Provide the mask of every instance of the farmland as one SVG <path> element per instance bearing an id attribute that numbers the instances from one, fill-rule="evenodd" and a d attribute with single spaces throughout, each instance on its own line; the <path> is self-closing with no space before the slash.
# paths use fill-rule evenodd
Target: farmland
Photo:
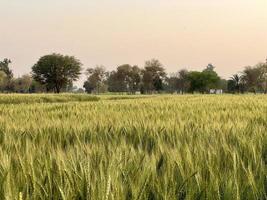
<path id="1" fill-rule="evenodd" d="M 267 199 L 267 96 L 261 95 L 201 95 L 117 96 L 100 96 L 96 97 L 88 95 L 0 95 L 0 199 L 67 199 L 99 199 L 103 200 L 138 199 L 239 199 Z"/>

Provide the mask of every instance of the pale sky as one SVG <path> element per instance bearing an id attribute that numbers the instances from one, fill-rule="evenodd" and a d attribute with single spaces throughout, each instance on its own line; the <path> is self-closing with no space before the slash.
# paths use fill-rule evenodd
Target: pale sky
<path id="1" fill-rule="evenodd" d="M 168 72 L 174 72 L 184 68 L 191 70 L 201 70 L 209 63 L 214 64 L 219 75 L 226 78 L 235 73 L 242 70 L 244 66 L 254 64 L 265 61 L 267 54 L 267 0 L 0 0 L 0 59 L 7 57 L 13 61 L 12 68 L 16 76 L 31 72 L 31 66 L 37 61 L 40 56 L 54 52 L 76 56 L 83 64 L 84 68 L 104 65 L 108 70 L 115 69 L 118 65 L 127 63 L 132 65 L 136 64 L 142 67 L 145 61 L 154 58 L 159 59 L 164 65 Z"/>

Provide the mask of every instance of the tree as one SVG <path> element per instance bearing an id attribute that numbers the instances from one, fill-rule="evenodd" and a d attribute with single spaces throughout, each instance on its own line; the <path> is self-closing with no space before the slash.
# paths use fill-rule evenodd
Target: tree
<path id="1" fill-rule="evenodd" d="M 217 89 L 219 86 L 220 82 L 220 78 L 216 72 L 214 71 L 214 67 L 209 64 L 208 67 L 201 72 L 195 71 L 191 72 L 188 74 L 188 78 L 190 81 L 190 91 L 192 92 L 197 91 L 202 93 L 209 92 L 210 89 Z"/>
<path id="2" fill-rule="evenodd" d="M 114 71 L 110 72 L 107 80 L 108 86 L 108 90 L 111 92 L 127 92 L 133 94 L 134 94 L 140 89 L 141 75 L 141 69 L 137 66 L 132 66 L 128 64 L 124 64 L 117 67 L 118 68 Z"/>
<path id="3" fill-rule="evenodd" d="M 2 71 L 0 71 L 0 90 L 1 92 L 5 91 L 6 88 L 8 83 L 8 79 L 6 73 Z"/>
<path id="4" fill-rule="evenodd" d="M 46 86 L 38 82 L 33 79 L 32 80 L 31 85 L 29 91 L 31 93 L 43 93 L 47 91 L 46 87 L 44 87 Z"/>
<path id="5" fill-rule="evenodd" d="M 116 71 L 113 77 L 116 79 L 112 80 L 118 83 L 116 85 L 117 87 L 117 92 L 128 92 L 130 91 L 131 79 L 131 74 L 132 66 L 128 64 L 123 64 L 125 65 L 118 66 Z"/>
<path id="6" fill-rule="evenodd" d="M 32 83 L 32 79 L 30 75 L 27 74 L 23 75 L 23 76 L 16 79 L 14 79 L 14 91 L 18 93 L 29 93 L 30 91 L 30 90 Z"/>
<path id="7" fill-rule="evenodd" d="M 172 93 L 176 91 L 177 92 L 179 92 L 183 94 L 188 91 L 188 90 L 190 86 L 190 82 L 188 78 L 188 76 L 189 72 L 185 69 L 182 69 L 176 73 L 172 73 L 169 78 L 166 79 L 166 80 L 168 84 L 168 90 Z"/>
<path id="8" fill-rule="evenodd" d="M 140 91 L 141 89 L 141 93 L 150 93 L 154 90 L 153 77 L 153 73 L 147 70 L 143 70 L 142 73 L 142 83 Z"/>
<path id="9" fill-rule="evenodd" d="M 261 74 L 259 78 L 259 82 L 260 86 L 266 95 L 267 91 L 267 62 L 265 63 L 260 63 L 256 65 L 256 69 L 257 67 L 261 72 Z"/>
<path id="10" fill-rule="evenodd" d="M 215 67 L 215 65 L 214 67 L 211 63 L 209 64 L 208 64 L 205 70 L 206 71 L 214 71 Z"/>
<path id="11" fill-rule="evenodd" d="M 190 82 L 190 91 L 192 92 L 199 91 L 197 92 L 202 92 L 204 93 L 205 88 L 205 84 L 203 80 L 202 72 L 194 71 L 190 71 L 192 72 L 189 72 L 188 78 Z"/>
<path id="12" fill-rule="evenodd" d="M 220 82 L 220 78 L 214 69 L 216 68 L 211 64 L 209 64 L 202 72 L 202 80 L 204 83 L 204 89 L 207 93 L 210 89 L 217 89 L 219 86 Z"/>
<path id="13" fill-rule="evenodd" d="M 183 69 L 179 71 L 178 74 L 178 90 L 183 94 L 187 91 L 188 91 L 190 87 L 189 72 L 185 69 Z"/>
<path id="14" fill-rule="evenodd" d="M 105 68 L 106 67 L 101 66 L 97 66 L 94 68 L 88 68 L 86 73 L 88 77 L 87 76 L 87 80 L 84 84 L 84 87 L 87 93 L 92 93 L 93 91 L 97 93 L 104 92 L 105 92 L 107 87 L 105 84 L 106 79 L 107 75 Z"/>
<path id="15" fill-rule="evenodd" d="M 221 90 L 226 92 L 227 90 L 228 92 L 228 81 L 225 79 L 220 79 L 218 86 L 218 89 L 222 89 Z"/>
<path id="16" fill-rule="evenodd" d="M 88 80 L 84 82 L 83 87 L 85 90 L 85 92 L 91 94 L 93 92 L 94 88 Z"/>
<path id="17" fill-rule="evenodd" d="M 8 79 L 11 80 L 13 77 L 13 73 L 11 69 L 9 68 L 9 64 L 11 64 L 11 60 L 10 60 L 6 58 L 7 59 L 5 59 L 2 61 L 0 61 L 0 71 L 2 71 L 6 74 Z"/>
<path id="18" fill-rule="evenodd" d="M 233 92 L 233 93 L 237 92 L 240 93 L 241 88 L 242 76 L 241 76 L 238 74 L 234 74 L 230 79 L 229 81 L 228 79 L 228 88 L 229 92 Z"/>
<path id="19" fill-rule="evenodd" d="M 138 89 L 139 91 L 139 87 L 141 80 L 141 71 L 139 67 L 137 66 L 132 66 L 128 64 L 123 64 L 125 65 L 118 66 L 117 69 L 115 77 L 117 82 L 118 82 L 119 90 L 118 92 L 126 92 L 134 94 Z"/>
<path id="20" fill-rule="evenodd" d="M 163 89 L 163 82 L 166 76 L 165 70 L 161 63 L 157 60 L 155 59 L 151 59 L 153 60 L 147 61 L 145 63 L 145 67 L 142 74 L 143 74 L 143 85 L 142 85 L 144 92 L 149 93 L 153 91 L 154 90 L 158 92 Z"/>
<path id="21" fill-rule="evenodd" d="M 81 73 L 81 65 L 80 61 L 73 56 L 66 56 L 59 54 L 50 54 L 52 55 L 47 55 L 40 58 L 38 62 L 32 67 L 32 75 L 34 79 L 38 82 L 46 86 L 47 91 L 53 91 L 59 93 L 63 88 L 67 88 L 69 84 L 70 86 L 74 80 L 75 81 L 76 81 Z"/>
<path id="22" fill-rule="evenodd" d="M 107 78 L 108 91 L 111 92 L 120 92 L 121 88 L 120 83 L 117 78 L 117 73 L 114 69 L 113 71 L 109 72 Z"/>
<path id="23" fill-rule="evenodd" d="M 171 93 L 177 92 L 178 88 L 178 83 L 179 79 L 177 73 L 173 73 L 169 75 L 171 76 L 166 78 L 167 85 L 165 89 L 166 90 Z"/>
<path id="24" fill-rule="evenodd" d="M 10 59 L 5 58 L 3 61 L 0 61 L 0 71 L 4 72 L 6 76 L 5 88 L 2 88 L 2 91 L 13 91 L 13 86 L 12 81 L 13 77 L 13 73 L 9 66 L 12 63 Z"/>
<path id="25" fill-rule="evenodd" d="M 256 66 L 257 67 L 252 67 L 248 66 L 248 68 L 247 66 L 243 72 L 242 79 L 244 82 L 249 91 L 256 93 L 257 91 L 262 89 L 262 84 L 261 86 L 262 80 L 262 71 L 260 67 Z"/>
<path id="26" fill-rule="evenodd" d="M 139 90 L 140 90 L 141 76 L 141 69 L 137 66 L 136 65 L 132 67 L 130 73 L 130 78 L 129 85 L 130 91 L 133 95 L 134 94 Z"/>
<path id="27" fill-rule="evenodd" d="M 236 91 L 236 84 L 234 80 L 230 79 L 227 81 L 227 91 L 230 93 L 235 93 Z"/>

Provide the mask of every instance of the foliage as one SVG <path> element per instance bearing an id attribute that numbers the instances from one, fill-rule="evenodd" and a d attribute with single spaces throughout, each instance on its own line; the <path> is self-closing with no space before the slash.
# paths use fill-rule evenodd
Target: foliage
<path id="1" fill-rule="evenodd" d="M 6 58 L 2 61 L 0 61 L 0 72 L 3 72 L 5 75 L 2 74 L 1 76 L 2 80 L 1 90 L 2 92 L 5 91 L 12 91 L 13 89 L 13 85 L 12 81 L 13 77 L 13 73 L 11 69 L 10 68 L 11 60 Z M 5 76 L 4 80 L 3 81 L 3 76 Z"/>
<path id="2" fill-rule="evenodd" d="M 17 104 L 30 104 L 32 105 L 38 103 L 59 103 L 78 102 L 84 102 L 97 101 L 101 100 L 98 97 L 89 95 L 77 94 L 67 94 L 61 93 L 63 94 L 56 94 L 58 95 L 52 94 L 4 94 L 0 95 L 0 104 L 5 105 L 12 104 L 16 105 Z"/>
<path id="3" fill-rule="evenodd" d="M 166 76 L 165 70 L 163 66 L 158 60 L 154 59 L 145 62 L 145 66 L 143 72 L 143 82 L 142 89 L 144 93 L 150 93 L 154 91 L 160 92 L 159 91 L 163 90 L 163 83 Z"/>
<path id="4" fill-rule="evenodd" d="M 87 93 L 93 93 L 91 92 L 99 93 L 104 92 L 107 90 L 105 86 L 105 82 L 107 78 L 107 73 L 104 67 L 102 66 L 97 66 L 94 68 L 88 68 L 86 72 L 87 76 L 87 80 L 84 84 L 84 87 Z"/>
<path id="5" fill-rule="evenodd" d="M 131 94 L 135 94 L 136 92 L 140 90 L 141 74 L 141 69 L 137 66 L 132 66 L 128 64 L 123 64 L 125 65 L 118 66 L 116 70 L 117 71 L 113 71 L 109 74 L 108 81 L 107 80 L 108 84 L 109 91 L 114 92 L 126 92 Z"/>
<path id="6" fill-rule="evenodd" d="M 33 79 L 32 80 L 32 81 L 29 92 L 32 93 L 45 93 L 47 90 L 45 86 L 38 82 Z"/>
<path id="7" fill-rule="evenodd" d="M 11 65 L 11 60 L 9 59 L 5 59 L 2 61 L 0 61 L 0 71 L 2 71 L 7 75 L 8 79 L 12 79 L 13 77 L 13 73 L 9 66 L 10 63 Z"/>
<path id="8" fill-rule="evenodd" d="M 16 79 L 14 79 L 14 91 L 18 93 L 29 93 L 32 85 L 32 80 L 31 76 L 26 74 L 27 75 L 23 75 L 23 76 Z"/>
<path id="9" fill-rule="evenodd" d="M 190 84 L 189 77 L 189 72 L 185 69 L 183 69 L 179 71 L 178 74 L 179 74 L 178 79 L 179 77 L 178 82 L 178 88 L 182 94 L 187 92 L 189 90 L 190 86 L 191 82 Z"/>
<path id="10" fill-rule="evenodd" d="M 243 80 L 247 87 L 249 91 L 256 93 L 259 89 L 261 86 L 261 79 L 262 73 L 261 68 L 257 67 L 252 67 L 248 66 L 248 68 L 247 66 L 243 72 Z"/>
<path id="11" fill-rule="evenodd" d="M 81 69 L 81 64 L 79 60 L 72 56 L 65 56 L 58 54 L 50 54 L 52 55 L 47 55 L 40 58 L 38 62 L 32 67 L 32 74 L 34 79 L 38 82 L 46 86 L 47 90 L 50 91 L 54 91 L 58 93 L 63 89 L 68 87 L 68 85 L 72 85 L 72 82 L 77 80 L 79 77 Z"/>
<path id="12" fill-rule="evenodd" d="M 186 69 L 182 69 L 176 73 L 172 73 L 169 78 L 168 76 L 166 79 L 167 83 L 169 92 L 173 93 L 174 92 L 178 92 L 182 94 L 187 93 L 190 87 L 189 73 Z"/>
<path id="13" fill-rule="evenodd" d="M 244 76 L 238 74 L 234 74 L 230 79 L 227 84 L 228 84 L 228 91 L 232 93 L 236 93 L 236 92 L 238 93 L 243 92 L 245 85 L 244 80 Z"/>
<path id="14" fill-rule="evenodd" d="M 210 64 L 209 64 L 206 69 L 205 68 L 202 72 L 194 71 L 193 71 L 189 73 L 188 78 L 190 81 L 190 91 L 192 92 L 197 91 L 203 93 L 208 93 L 210 89 L 217 89 L 219 86 L 220 82 L 220 78 L 214 70 L 214 66 Z"/>
<path id="15" fill-rule="evenodd" d="M 203 71 L 190 71 L 183 69 L 175 73 L 171 73 L 168 77 L 164 67 L 159 60 L 153 59 L 146 61 L 144 67 L 140 68 L 135 65 L 124 64 L 119 66 L 114 71 L 108 71 L 102 66 L 97 66 L 94 68 L 88 68 L 86 71 L 87 78 L 83 86 L 87 93 L 107 93 L 109 92 L 123 94 L 133 94 L 140 93 L 144 94 L 161 93 L 178 93 L 182 94 L 191 92 L 204 93 L 209 93 L 213 89 L 231 93 L 246 93 L 250 92 L 257 93 L 263 93 L 267 94 L 267 63 L 260 63 L 254 66 L 245 67 L 243 71 L 233 75 L 227 80 L 219 77 L 214 66 L 210 63 Z M 0 92 L 10 93 L 14 92 L 19 93 L 33 93 L 56 92 L 77 92 L 77 88 L 72 83 L 78 79 L 81 72 L 81 62 L 74 57 L 57 54 L 52 54 L 41 57 L 37 63 L 32 68 L 32 76 L 26 75 L 23 77 L 14 78 L 13 73 L 9 66 L 11 62 L 8 58 L 0 62 Z M 83 93 L 83 88 L 78 91 Z"/>
<path id="16" fill-rule="evenodd" d="M 8 83 L 8 78 L 5 72 L 1 71 L 0 72 L 0 91 L 3 92 L 6 90 Z"/>

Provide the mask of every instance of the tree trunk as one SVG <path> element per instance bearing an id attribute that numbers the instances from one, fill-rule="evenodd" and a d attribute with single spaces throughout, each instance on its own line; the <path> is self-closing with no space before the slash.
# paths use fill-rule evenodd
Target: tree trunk
<path id="1" fill-rule="evenodd" d="M 57 85 L 55 89 L 56 89 L 56 93 L 60 93 L 60 87 Z"/>

